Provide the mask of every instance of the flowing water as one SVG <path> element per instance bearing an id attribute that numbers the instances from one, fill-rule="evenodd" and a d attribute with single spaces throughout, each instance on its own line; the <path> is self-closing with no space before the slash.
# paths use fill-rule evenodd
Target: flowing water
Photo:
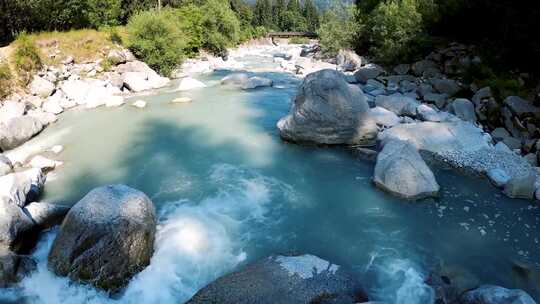
<path id="1" fill-rule="evenodd" d="M 264 72 L 255 73 L 275 80 L 275 87 L 246 92 L 219 86 L 219 79 L 230 72 L 220 71 L 200 78 L 210 87 L 187 93 L 173 92 L 171 88 L 162 90 L 153 95 L 136 98 L 148 101 L 148 108 L 140 110 L 130 106 L 117 109 L 73 110 L 63 114 L 59 122 L 40 135 L 64 146 L 65 150 L 59 157 L 66 163 L 49 177 L 44 200 L 67 205 L 74 204 L 92 188 L 109 183 L 123 183 L 143 191 L 152 199 L 158 210 L 159 222 L 154 255 L 150 265 L 132 280 L 124 293 L 112 299 L 90 287 L 71 283 L 67 279 L 56 277 L 47 270 L 46 257 L 56 231 L 45 232 L 34 254 L 39 263 L 38 270 L 14 289 L 1 291 L 0 303 L 161 303 L 181 303 L 214 279 L 254 260 L 275 253 L 310 253 L 351 268 L 373 299 L 394 303 L 433 303 L 433 292 L 425 283 L 432 270 L 438 270 L 463 286 L 487 283 L 526 289 L 536 300 L 540 299 L 540 208 L 523 201 L 504 198 L 485 181 L 459 175 L 448 170 L 438 169 L 436 174 L 443 191 L 441 199 L 411 203 L 395 198 L 376 189 L 370 182 L 374 164 L 358 159 L 344 148 L 327 148 L 299 146 L 281 141 L 275 126 L 278 119 L 286 114 L 299 81 L 288 74 Z M 274 65 L 269 57 L 250 57 L 243 59 L 249 71 Z M 190 96 L 195 100 L 192 104 L 175 105 L 168 103 L 178 96 Z"/>

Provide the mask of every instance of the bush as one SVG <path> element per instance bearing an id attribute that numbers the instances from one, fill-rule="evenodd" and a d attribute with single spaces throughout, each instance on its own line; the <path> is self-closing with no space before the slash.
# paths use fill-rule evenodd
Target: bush
<path id="1" fill-rule="evenodd" d="M 181 28 L 178 23 L 178 17 L 173 10 L 166 9 L 160 12 L 154 11 L 149 11 L 138 13 L 131 18 L 127 26 L 129 37 L 128 47 L 135 55 L 161 74 L 167 76 L 182 62 L 185 45 L 185 35 L 181 32 Z"/>
<path id="2" fill-rule="evenodd" d="M 10 94 L 10 89 L 12 85 L 11 81 L 12 79 L 12 75 L 9 67 L 7 63 L 3 62 L 5 63 L 0 63 L 0 99 L 4 98 Z"/>
<path id="3" fill-rule="evenodd" d="M 23 33 L 18 36 L 16 43 L 16 48 L 14 54 L 14 61 L 16 70 L 20 80 L 23 85 L 27 85 L 32 79 L 33 73 L 42 67 L 42 61 L 39 52 L 38 48 L 37 48 L 33 39 L 25 33 Z"/>
<path id="4" fill-rule="evenodd" d="M 232 11 L 228 2 L 217 0 L 209 0 L 201 7 L 204 12 L 202 23 L 203 30 L 205 39 L 203 47 L 215 54 L 220 54 L 228 47 L 236 46 L 240 41 L 240 22 L 233 11 Z"/>
<path id="5" fill-rule="evenodd" d="M 352 49 L 359 30 L 359 28 L 354 18 L 354 8 L 351 6 L 347 6 L 339 4 L 334 4 L 322 17 L 321 25 L 318 31 L 319 38 L 322 51 L 327 55 L 334 56 L 342 49 Z"/>

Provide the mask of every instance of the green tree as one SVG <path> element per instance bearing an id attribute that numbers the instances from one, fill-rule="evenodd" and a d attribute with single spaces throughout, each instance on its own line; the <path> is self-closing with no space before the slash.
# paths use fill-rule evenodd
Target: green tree
<path id="1" fill-rule="evenodd" d="M 253 17 L 254 26 L 261 26 L 265 27 L 269 29 L 275 27 L 273 23 L 272 12 L 272 8 L 271 4 L 269 0 L 257 0 L 255 4 L 254 13 L 254 19 Z"/>
<path id="2" fill-rule="evenodd" d="M 319 14 L 317 9 L 313 2 L 313 0 L 305 0 L 304 5 L 303 11 L 303 15 L 306 20 L 307 24 L 307 30 L 311 32 L 315 32 L 319 27 Z"/>
<path id="3" fill-rule="evenodd" d="M 342 49 L 352 49 L 355 44 L 355 39 L 357 38 L 360 27 L 356 21 L 354 13 L 355 11 L 354 7 L 350 5 L 346 5 L 335 1 L 327 11 L 322 15 L 321 24 L 318 30 L 321 48 L 324 53 L 330 56 L 335 56 Z"/>
<path id="4" fill-rule="evenodd" d="M 285 0 L 275 0 L 273 7 L 273 12 L 274 24 L 281 30 L 283 30 L 285 21 L 285 16 L 287 8 L 285 2 Z"/>

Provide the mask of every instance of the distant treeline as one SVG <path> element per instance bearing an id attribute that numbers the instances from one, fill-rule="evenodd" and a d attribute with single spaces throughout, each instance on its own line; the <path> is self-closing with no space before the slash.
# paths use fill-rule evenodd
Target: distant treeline
<path id="1" fill-rule="evenodd" d="M 136 12 L 156 9 L 160 3 L 162 8 L 181 8 L 189 5 L 204 6 L 207 0 L 69 0 L 0 0 L 0 45 L 8 43 L 13 40 L 16 34 L 24 31 L 29 32 L 78 29 L 83 28 L 99 28 L 105 26 L 125 25 Z M 312 0 L 259 0 L 253 5 L 243 0 L 220 0 L 228 4 L 237 15 L 244 28 L 264 27 L 269 30 L 317 31 L 320 17 Z"/>

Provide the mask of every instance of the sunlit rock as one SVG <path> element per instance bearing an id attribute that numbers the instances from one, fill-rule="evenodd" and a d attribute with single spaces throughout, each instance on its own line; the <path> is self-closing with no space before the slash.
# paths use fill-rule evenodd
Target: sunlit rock
<path id="1" fill-rule="evenodd" d="M 29 115 L 25 115 L 25 116 L 13 118 L 9 120 L 4 124 L 0 124 L 0 150 L 9 150 L 17 147 L 21 145 L 30 139 L 37 134 L 42 130 L 44 126 L 42 122 L 38 119 Z"/>
<path id="2" fill-rule="evenodd" d="M 179 91 L 187 91 L 196 89 L 205 88 L 206 86 L 204 83 L 196 79 L 190 77 L 186 77 L 181 80 L 178 88 L 176 89 Z"/>
<path id="3" fill-rule="evenodd" d="M 322 144 L 368 144 L 373 142 L 377 132 L 376 124 L 369 114 L 369 107 L 362 91 L 357 87 L 348 84 L 341 73 L 334 70 L 323 70 L 307 76 L 300 87 L 297 94 L 294 98 L 290 113 L 279 121 L 277 126 L 283 139 L 295 142 L 308 142 Z"/>
<path id="4" fill-rule="evenodd" d="M 385 143 L 383 150 L 378 154 L 375 168 L 373 181 L 378 187 L 395 195 L 404 198 L 414 200 L 437 196 L 440 188 L 431 170 L 426 164 L 415 147 L 409 142 L 397 140 L 393 140 Z"/>
<path id="5" fill-rule="evenodd" d="M 49 268 L 61 276 L 67 276 L 73 280 L 85 282 L 106 290 L 115 290 L 124 287 L 132 276 L 142 270 L 149 264 L 153 251 L 154 237 L 156 230 L 156 217 L 153 203 L 144 193 L 123 185 L 112 185 L 94 189 L 75 205 L 69 211 L 52 246 L 48 259 Z"/>
<path id="6" fill-rule="evenodd" d="M 361 303 L 369 301 L 360 283 L 345 269 L 313 255 L 288 256 L 278 255 L 268 257 L 250 264 L 238 271 L 222 277 L 218 279 L 199 291 L 188 303 L 220 303 L 224 304 L 231 303 L 239 304 L 244 303 L 317 303 L 322 299 L 331 299 L 336 303 Z"/>

